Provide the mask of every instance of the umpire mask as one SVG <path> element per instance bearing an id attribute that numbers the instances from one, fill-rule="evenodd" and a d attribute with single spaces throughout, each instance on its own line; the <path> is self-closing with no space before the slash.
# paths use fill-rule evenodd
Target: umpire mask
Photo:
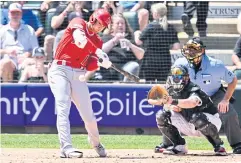
<path id="1" fill-rule="evenodd" d="M 179 65 L 181 66 L 173 66 L 171 69 L 171 73 L 169 77 L 168 78 L 167 83 L 168 87 L 172 87 L 174 91 L 175 92 L 179 92 L 183 90 L 185 86 L 189 83 L 189 78 L 188 71 L 186 67 Z"/>
<path id="2" fill-rule="evenodd" d="M 191 39 L 183 46 L 183 48 L 181 50 L 182 55 L 183 55 L 194 68 L 199 65 L 200 65 L 202 59 L 202 55 L 205 54 L 205 49 L 206 45 L 205 47 L 202 41 L 201 41 L 199 37 L 195 37 Z"/>

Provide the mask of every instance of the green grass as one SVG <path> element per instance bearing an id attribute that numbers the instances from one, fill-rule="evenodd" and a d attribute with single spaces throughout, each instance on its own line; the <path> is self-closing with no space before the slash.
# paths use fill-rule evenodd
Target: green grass
<path id="1" fill-rule="evenodd" d="M 59 143 L 57 135 L 53 134 L 1 134 L 1 144 L 2 148 L 59 148 Z M 101 135 L 101 139 L 102 143 L 107 147 L 105 148 L 114 149 L 153 149 L 156 145 L 160 143 L 162 137 L 158 136 L 138 135 Z M 189 137 L 185 137 L 187 142 L 189 150 L 212 150 L 212 146 L 209 143 L 205 138 Z M 90 147 L 87 141 L 87 135 L 79 135 L 75 134 L 71 136 L 74 147 L 84 149 L 89 149 Z M 227 141 L 226 137 L 222 137 L 222 139 L 225 143 L 227 150 L 231 150 Z"/>

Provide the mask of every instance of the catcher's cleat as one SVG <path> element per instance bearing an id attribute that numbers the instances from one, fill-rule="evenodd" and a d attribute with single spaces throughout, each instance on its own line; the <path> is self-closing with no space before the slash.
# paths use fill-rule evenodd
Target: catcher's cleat
<path id="1" fill-rule="evenodd" d="M 155 147 L 154 152 L 157 153 L 163 153 L 163 151 L 168 150 L 166 149 L 171 148 L 174 146 L 169 146 L 162 143 L 161 144 Z"/>
<path id="2" fill-rule="evenodd" d="M 106 157 L 107 155 L 107 154 L 103 145 L 100 143 L 99 145 L 94 147 L 95 151 L 99 154 L 100 157 Z"/>
<path id="3" fill-rule="evenodd" d="M 83 153 L 76 149 L 72 148 L 69 149 L 65 150 L 67 151 L 61 151 L 60 158 L 79 158 L 83 157 Z"/>
<path id="4" fill-rule="evenodd" d="M 233 150 L 233 154 L 241 154 L 241 142 L 233 145 L 232 146 Z"/>
<path id="5" fill-rule="evenodd" d="M 239 147 L 234 148 L 233 153 L 234 154 L 241 154 L 241 146 Z"/>
<path id="6" fill-rule="evenodd" d="M 163 154 L 174 155 L 183 155 L 187 154 L 188 151 L 186 145 L 178 145 L 174 147 L 169 149 L 169 148 L 163 151 Z"/>
<path id="7" fill-rule="evenodd" d="M 227 156 L 227 154 L 226 150 L 223 146 L 218 146 L 220 147 L 216 147 L 214 150 L 216 156 Z"/>
<path id="8" fill-rule="evenodd" d="M 184 28 L 184 30 L 187 34 L 189 37 L 193 37 L 194 33 L 194 31 L 192 27 L 192 25 L 189 18 L 187 14 L 182 14 L 182 16 L 181 17 Z"/>

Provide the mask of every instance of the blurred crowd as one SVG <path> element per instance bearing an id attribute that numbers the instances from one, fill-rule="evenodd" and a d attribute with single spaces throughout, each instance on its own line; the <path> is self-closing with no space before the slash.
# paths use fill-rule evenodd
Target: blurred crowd
<path id="1" fill-rule="evenodd" d="M 47 82 L 47 76 L 49 65 L 52 61 L 55 54 L 55 50 L 64 33 L 66 28 L 71 20 L 76 17 L 81 17 L 88 22 L 90 16 L 96 8 L 104 8 L 110 12 L 112 16 L 112 22 L 111 26 L 103 31 L 100 36 L 104 42 L 102 50 L 106 52 L 113 63 L 124 70 L 136 75 L 145 81 L 165 81 L 172 64 L 172 59 L 170 54 L 170 50 L 179 50 L 182 46 L 179 41 L 178 34 L 174 26 L 168 23 L 168 2 L 162 1 L 63 1 L 37 1 L 34 3 L 39 3 L 40 8 L 28 8 L 29 1 L 16 1 L 10 2 L 2 3 L 1 11 L 0 50 L 1 57 L 0 64 L 0 72 L 1 82 Z M 206 21 L 208 13 L 208 2 L 194 2 L 188 1 L 184 2 L 184 13 L 180 15 L 183 25 L 183 29 L 190 38 L 194 35 L 194 31 L 190 21 L 196 11 L 197 15 L 196 27 L 200 37 L 207 37 L 207 25 Z M 91 72 L 88 78 L 89 81 L 106 82 L 120 81 L 127 82 L 129 80 L 114 70 L 100 68 L 98 71 Z M 237 42 L 232 59 L 234 64 L 233 68 L 239 78 L 241 78 L 241 64 L 240 60 L 241 56 L 241 38 Z M 239 16 L 237 29 L 241 34 L 241 16 Z"/>

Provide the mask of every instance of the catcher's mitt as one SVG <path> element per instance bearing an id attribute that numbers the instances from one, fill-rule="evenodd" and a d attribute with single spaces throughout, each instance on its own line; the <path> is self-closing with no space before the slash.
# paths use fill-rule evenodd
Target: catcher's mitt
<path id="1" fill-rule="evenodd" d="M 163 105 L 167 103 L 169 95 L 168 92 L 165 87 L 159 84 L 155 85 L 149 90 L 147 97 L 148 103 L 152 105 Z"/>

